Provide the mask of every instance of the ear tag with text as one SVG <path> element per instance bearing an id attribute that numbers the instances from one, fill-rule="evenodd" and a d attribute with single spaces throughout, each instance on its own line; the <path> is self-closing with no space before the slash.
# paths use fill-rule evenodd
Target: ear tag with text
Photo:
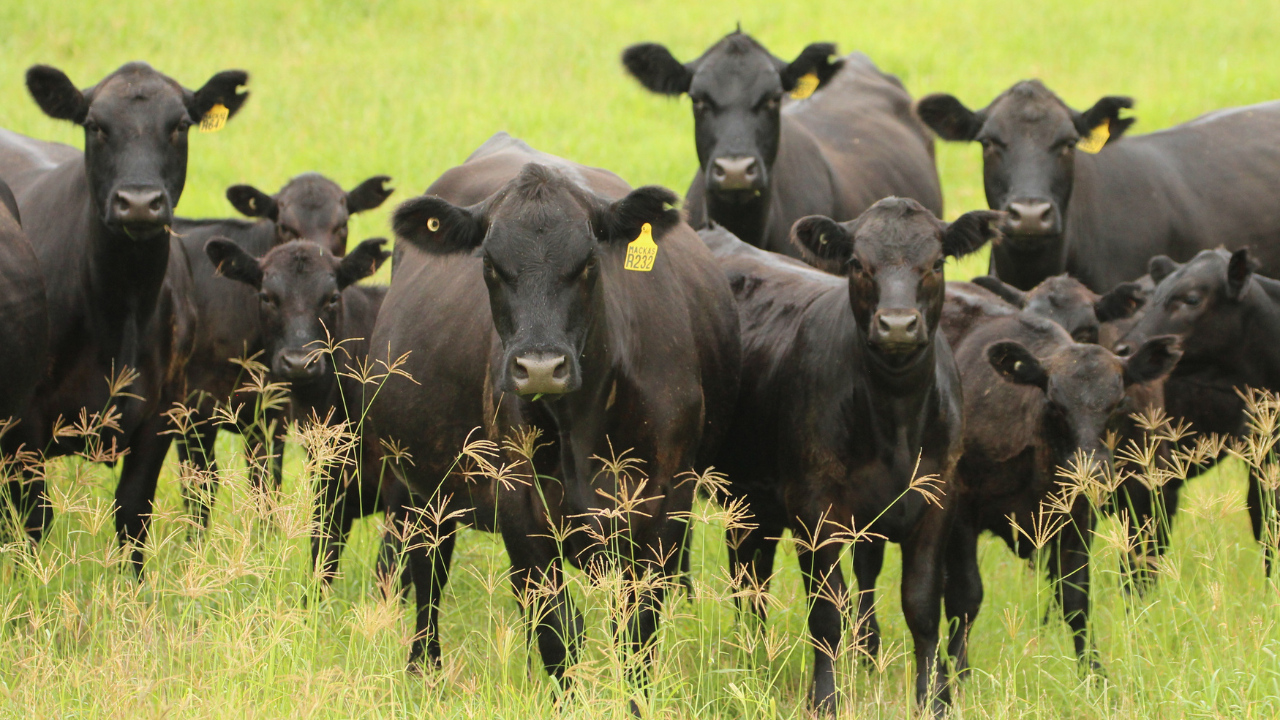
<path id="1" fill-rule="evenodd" d="M 652 271 L 658 248 L 652 237 L 652 229 L 650 223 L 644 223 L 642 227 L 639 236 L 633 241 L 628 244 L 624 265 L 624 269 L 633 271 L 646 272 Z"/>
<path id="2" fill-rule="evenodd" d="M 815 72 L 811 72 L 798 79 L 797 83 L 791 94 L 792 98 L 798 100 L 806 99 L 812 95 L 819 85 L 819 78 Z"/>
<path id="3" fill-rule="evenodd" d="M 1095 154 L 1101 151 L 1109 138 L 1109 119 L 1107 119 L 1094 128 L 1086 138 L 1082 138 L 1076 145 L 1077 149 L 1090 154 Z"/>
<path id="4" fill-rule="evenodd" d="M 203 133 L 211 133 L 219 131 L 224 127 L 229 116 L 229 111 L 227 107 L 221 103 L 217 103 L 207 112 L 201 120 L 199 126 L 199 131 Z"/>

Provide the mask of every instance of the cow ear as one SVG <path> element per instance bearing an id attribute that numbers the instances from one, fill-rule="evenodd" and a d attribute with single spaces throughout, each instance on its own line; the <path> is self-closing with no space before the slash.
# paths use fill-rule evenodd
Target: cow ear
<path id="1" fill-rule="evenodd" d="M 1150 382 L 1166 376 L 1174 367 L 1182 355 L 1177 336 L 1167 335 L 1153 338 L 1145 342 L 1133 356 L 1120 359 L 1124 365 L 1123 379 L 1125 386 Z"/>
<path id="2" fill-rule="evenodd" d="M 1005 283 L 996 277 L 991 275 L 973 277 L 970 282 L 995 294 L 1007 302 L 1019 308 L 1023 308 L 1026 303 L 1026 293 Z"/>
<path id="3" fill-rule="evenodd" d="M 1257 260 L 1251 259 L 1248 248 L 1243 248 L 1232 253 L 1227 270 L 1227 291 L 1228 297 L 1234 300 L 1240 298 L 1251 276 L 1258 266 Z"/>
<path id="4" fill-rule="evenodd" d="M 387 242 L 385 238 L 371 238 L 360 243 L 343 257 L 336 268 L 335 277 L 339 291 L 375 273 L 392 254 L 383 247 Z"/>
<path id="5" fill-rule="evenodd" d="M 988 242 L 1002 237 L 998 226 L 1005 218 L 1005 213 L 991 210 L 979 210 L 966 213 L 947 226 L 943 232 L 942 242 L 944 254 L 953 257 L 962 257 L 979 249 Z"/>
<path id="6" fill-rule="evenodd" d="M 241 184 L 232 186 L 226 190 L 226 196 L 229 201 L 239 212 L 248 217 L 263 217 L 274 221 L 278 219 L 278 205 L 275 199 L 271 196 L 250 185 Z"/>
<path id="7" fill-rule="evenodd" d="M 482 244 L 485 232 L 485 223 L 477 205 L 467 208 L 454 205 L 438 197 L 424 195 L 404 202 L 394 211 L 392 225 L 398 237 L 431 254 L 447 254 L 461 252 L 470 252 Z"/>
<path id="8" fill-rule="evenodd" d="M 679 63 L 664 45 L 653 43 L 643 43 L 630 46 L 623 52 L 622 61 L 627 71 L 649 90 L 656 93 L 670 95 L 678 95 L 688 92 L 693 75 L 693 68 Z"/>
<path id="9" fill-rule="evenodd" d="M 1141 285 L 1135 282 L 1125 282 L 1117 285 L 1097 300 L 1094 304 L 1095 315 L 1098 321 L 1102 323 L 1130 318 L 1145 304 L 1146 297 Z"/>
<path id="10" fill-rule="evenodd" d="M 22 222 L 16 199 L 9 185 L 0 179 L 0 205 L 3 205 L 9 212 L 16 223 L 21 226 Z"/>
<path id="11" fill-rule="evenodd" d="M 1076 129 L 1082 138 L 1087 138 L 1105 124 L 1107 135 L 1103 145 L 1119 138 L 1134 123 L 1135 118 L 1120 118 L 1119 114 L 1122 109 L 1132 108 L 1134 103 L 1131 98 L 1120 96 L 1106 96 L 1101 99 L 1090 109 L 1076 115 L 1074 122 Z"/>
<path id="12" fill-rule="evenodd" d="M 836 55 L 837 49 L 835 43 L 811 43 L 789 64 L 784 67 L 780 73 L 784 91 L 790 91 L 794 89 L 801 78 L 812 73 L 816 75 L 818 80 L 817 88 L 821 88 L 836 75 L 843 65 L 843 59 L 837 58 L 833 61 L 832 56 Z"/>
<path id="13" fill-rule="evenodd" d="M 792 226 L 790 236 L 791 243 L 806 253 L 806 259 L 819 268 L 837 274 L 845 274 L 854 250 L 854 241 L 852 229 L 825 216 L 815 215 L 799 219 Z"/>
<path id="14" fill-rule="evenodd" d="M 1003 341 L 992 344 L 987 351 L 988 360 L 999 375 L 1011 383 L 1033 386 L 1043 390 L 1047 388 L 1048 376 L 1041 363 L 1020 343 L 1013 341 Z"/>
<path id="15" fill-rule="evenodd" d="M 227 119 L 233 118 L 249 97 L 249 91 L 237 92 L 238 88 L 248 83 L 249 76 L 246 72 L 239 70 L 227 70 L 214 75 L 203 87 L 191 94 L 187 101 L 188 113 L 194 122 L 200 123 L 215 105 L 221 105 L 228 110 Z"/>
<path id="16" fill-rule="evenodd" d="M 205 253 L 213 263 L 217 274 L 239 281 L 260 289 L 262 284 L 263 274 L 259 261 L 230 239 L 219 236 L 208 241 L 205 246 Z"/>
<path id="17" fill-rule="evenodd" d="M 984 119 L 981 114 L 971 111 L 960 101 L 951 94 L 930 94 L 917 102 L 916 111 L 921 120 L 941 138 L 950 141 L 973 141 L 984 124 Z"/>
<path id="18" fill-rule="evenodd" d="M 349 213 L 354 214 L 377 208 L 394 192 L 394 188 L 387 188 L 383 185 L 392 180 L 388 175 L 373 176 L 347 192 L 347 209 Z"/>
<path id="19" fill-rule="evenodd" d="M 35 101 L 45 114 L 55 119 L 66 120 L 77 123 L 83 123 L 87 115 L 89 103 L 83 94 L 62 71 L 50 66 L 36 65 L 28 69 L 26 76 L 27 88 Z"/>
<path id="20" fill-rule="evenodd" d="M 598 211 L 593 226 L 598 240 L 603 243 L 618 241 L 629 243 L 640 235 L 643 225 L 649 224 L 654 241 L 681 222 L 680 212 L 676 207 L 680 198 L 673 192 L 661 186 L 644 186 L 633 191 L 621 199 L 609 204 Z"/>
<path id="21" fill-rule="evenodd" d="M 1148 265 L 1148 273 L 1151 277 L 1154 285 L 1158 285 L 1166 278 L 1178 269 L 1181 266 L 1166 255 L 1157 255 L 1150 259 Z"/>

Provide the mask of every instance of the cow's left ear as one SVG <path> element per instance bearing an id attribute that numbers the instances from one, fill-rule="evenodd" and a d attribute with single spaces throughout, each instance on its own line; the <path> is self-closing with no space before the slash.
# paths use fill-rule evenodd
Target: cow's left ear
<path id="1" fill-rule="evenodd" d="M 263 217 L 274 221 L 278 219 L 279 208 L 276 199 L 251 185 L 241 184 L 232 186 L 226 190 L 226 196 L 229 201 L 239 212 L 248 217 Z"/>
<path id="2" fill-rule="evenodd" d="M 843 67 L 843 59 L 831 59 L 837 51 L 835 43 L 812 43 L 802 50 L 795 60 L 783 67 L 780 72 L 783 88 L 786 92 L 793 90 L 801 78 L 811 73 L 815 74 L 818 79 L 817 88 L 822 88 Z"/>
<path id="3" fill-rule="evenodd" d="M 1119 114 L 1122 109 L 1132 108 L 1134 104 L 1132 98 L 1121 96 L 1107 96 L 1102 98 L 1089 109 L 1075 116 L 1074 123 L 1077 131 L 1082 138 L 1087 138 L 1097 130 L 1105 123 L 1108 135 L 1105 142 L 1111 142 L 1121 137 L 1124 133 L 1134 122 L 1135 118 L 1120 118 Z"/>
<path id="4" fill-rule="evenodd" d="M 845 274 L 854 250 L 854 240 L 852 228 L 821 215 L 802 217 L 793 224 L 790 234 L 791 243 L 800 248 L 808 255 L 806 259 L 819 268 L 835 274 Z"/>
<path id="5" fill-rule="evenodd" d="M 1178 345 L 1178 336 L 1167 335 L 1153 338 L 1145 342 L 1133 356 L 1120 359 L 1124 365 L 1123 381 L 1126 386 L 1154 381 L 1167 375 L 1174 367 L 1183 354 Z"/>
<path id="6" fill-rule="evenodd" d="M 390 176 L 373 176 L 347 192 L 347 209 L 349 213 L 353 214 L 377 208 L 394 192 L 394 188 L 385 188 L 384 184 L 391 181 Z"/>
<path id="7" fill-rule="evenodd" d="M 622 55 L 622 62 L 627 71 L 649 90 L 656 93 L 675 96 L 688 92 L 694 72 L 691 67 L 680 63 L 664 45 L 653 43 L 640 43 L 627 48 Z"/>
<path id="8" fill-rule="evenodd" d="M 216 273 L 224 277 L 242 282 L 261 290 L 263 274 L 260 262 L 232 240 L 225 237 L 217 236 L 208 241 L 205 246 L 206 254 L 215 266 Z"/>
<path id="9" fill-rule="evenodd" d="M 1003 341 L 992 344 L 987 351 L 988 360 L 1000 376 L 1013 383 L 1037 387 L 1044 391 L 1047 387 L 1048 376 L 1042 365 L 1026 347 L 1015 341 Z"/>
<path id="10" fill-rule="evenodd" d="M 435 196 L 424 195 L 404 202 L 395 211 L 392 218 L 392 227 L 397 235 L 430 254 L 446 254 L 472 251 L 483 243 L 486 230 L 482 206 L 461 207 Z"/>
<path id="11" fill-rule="evenodd" d="M 228 110 L 228 120 L 237 113 L 249 96 L 249 91 L 238 92 L 238 88 L 248 83 L 249 75 L 243 70 L 228 70 L 216 74 L 202 87 L 188 96 L 186 103 L 189 115 L 196 124 L 200 123 L 215 105 L 222 105 Z"/>
<path id="12" fill-rule="evenodd" d="M 1227 270 L 1227 294 L 1230 299 L 1235 300 L 1239 299 L 1253 273 L 1258 267 L 1258 262 L 1250 256 L 1248 248 L 1243 248 L 1232 253 Z"/>
<path id="13" fill-rule="evenodd" d="M 364 241 L 342 258 L 335 271 L 335 278 L 339 291 L 375 273 L 392 254 L 383 248 L 387 241 L 383 238 L 372 238 Z"/>
<path id="14" fill-rule="evenodd" d="M 1005 218 L 1005 213 L 998 211 L 979 210 L 966 213 L 945 227 L 942 239 L 943 251 L 945 255 L 960 258 L 979 249 L 988 242 L 998 239 L 1001 235 L 998 226 Z"/>
<path id="15" fill-rule="evenodd" d="M 638 237 L 644 224 L 650 224 L 653 239 L 657 241 L 666 232 L 680 223 L 680 211 L 675 207 L 680 200 L 674 192 L 659 186 L 645 186 L 634 190 L 623 198 L 601 208 L 596 212 L 592 227 L 600 243 L 618 241 L 629 243 Z"/>
<path id="16" fill-rule="evenodd" d="M 1125 282 L 1117 285 L 1097 300 L 1094 304 L 1095 316 L 1099 322 L 1107 322 L 1129 318 L 1145 304 L 1145 293 L 1137 282 Z"/>

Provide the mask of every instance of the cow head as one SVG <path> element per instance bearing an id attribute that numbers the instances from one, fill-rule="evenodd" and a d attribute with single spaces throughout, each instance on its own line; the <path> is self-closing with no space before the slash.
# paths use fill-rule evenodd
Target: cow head
<path id="1" fill-rule="evenodd" d="M 331 339 L 342 338 L 342 291 L 359 280 L 373 274 L 391 254 L 382 249 L 386 239 L 378 238 L 365 240 L 343 258 L 336 257 L 323 246 L 307 241 L 293 241 L 274 248 L 259 261 L 228 238 L 215 237 L 206 244 L 205 252 L 223 276 L 246 283 L 259 291 L 259 309 L 266 355 L 272 371 L 277 377 L 296 384 L 309 384 L 331 375 L 332 368 L 326 360 L 325 350 Z"/>
<path id="2" fill-rule="evenodd" d="M 126 64 L 94 86 L 80 91 L 64 73 L 50 66 L 35 65 L 26 72 L 27 88 L 46 115 L 83 125 L 85 134 L 85 163 L 91 197 L 105 227 L 135 239 L 154 238 L 165 233 L 184 187 L 187 167 L 189 129 L 219 105 L 234 117 L 249 95 L 236 89 L 248 82 L 248 75 L 241 70 L 219 72 L 197 91 L 188 90 L 143 62 Z"/>
<path id="3" fill-rule="evenodd" d="M 1176 364 L 1180 356 L 1176 336 L 1162 336 L 1146 341 L 1132 357 L 1122 358 L 1096 344 L 1064 343 L 1050 356 L 1040 360 L 1023 345 L 1015 341 L 998 341 L 987 348 L 988 360 L 999 375 L 1009 382 L 1035 387 L 1043 392 L 1046 402 L 1044 418 L 1054 465 L 1065 465 L 1078 453 L 1090 458 L 1095 465 L 1110 456 L 1105 441 L 1107 431 L 1132 412 L 1126 391 L 1130 385 L 1150 382 L 1165 377 Z"/>
<path id="4" fill-rule="evenodd" d="M 1014 248 L 1036 249 L 1047 240 L 1061 236 L 1074 182 L 1074 166 L 1078 143 L 1105 126 L 1108 143 L 1117 140 L 1135 120 L 1119 117 L 1120 110 L 1134 105 L 1129 97 L 1105 96 L 1083 113 L 1072 109 L 1036 79 L 1015 84 L 982 110 L 971 111 L 952 95 L 936 94 L 920 99 L 917 108 L 920 118 L 945 140 L 979 142 L 983 147 L 984 183 L 989 207 L 1009 213 L 1003 231 Z"/>
<path id="5" fill-rule="evenodd" d="M 1157 256 L 1149 262 L 1149 272 L 1156 285 L 1144 314 L 1117 345 L 1117 353 L 1130 354 L 1147 338 L 1168 334 L 1180 337 L 1187 362 L 1192 365 L 1205 361 L 1224 361 L 1240 354 L 1242 341 L 1247 337 L 1246 322 L 1251 312 L 1249 296 L 1258 287 L 1253 277 L 1257 265 L 1246 248 L 1232 252 L 1219 249 L 1202 251 L 1186 264 L 1177 264 L 1166 256 Z"/>
<path id="6" fill-rule="evenodd" d="M 580 361 L 593 320 L 603 311 L 602 263 L 621 264 L 627 244 L 638 237 L 644 224 L 650 224 L 653 240 L 660 244 L 666 232 L 680 223 L 679 211 L 669 207 L 679 201 L 675 194 L 661 187 L 643 187 L 612 203 L 581 188 L 558 170 L 531 163 L 500 191 L 477 205 L 461 208 L 433 195 L 404 202 L 394 213 L 393 225 L 398 236 L 431 254 L 476 253 L 482 258 L 494 324 L 505 349 L 499 386 L 522 395 L 570 393 L 582 385 Z"/>
<path id="7" fill-rule="evenodd" d="M 345 255 L 350 215 L 379 207 L 394 190 L 383 186 L 392 179 L 388 176 L 372 177 L 348 191 L 318 173 L 307 173 L 293 178 L 272 197 L 250 185 L 234 185 L 226 191 L 227 198 L 238 211 L 247 216 L 269 219 L 275 224 L 276 245 L 298 240 L 305 240 L 319 244 L 338 257 Z"/>
<path id="8" fill-rule="evenodd" d="M 790 64 L 774 56 L 756 40 L 738 31 L 723 38 L 697 59 L 681 65 L 664 45 L 649 43 L 635 45 L 624 51 L 622 59 L 626 69 L 650 91 L 668 95 L 688 94 L 692 101 L 698 159 L 708 193 L 733 201 L 745 201 L 769 190 L 769 173 L 778 153 L 781 128 L 780 112 L 784 94 L 794 89 L 802 76 L 816 73 L 819 91 L 840 69 L 842 61 L 829 59 L 837 51 L 833 43 L 811 43 Z"/>
<path id="9" fill-rule="evenodd" d="M 850 296 L 855 320 L 873 352 L 889 366 L 905 366 L 931 343 L 941 317 L 945 288 L 944 267 L 946 258 L 966 256 L 999 235 L 995 226 L 1004 216 L 994 211 L 972 211 L 949 224 L 939 220 L 915 200 L 889 197 L 877 202 L 856 219 L 841 224 L 820 215 L 799 219 L 792 228 L 792 240 L 810 253 L 818 267 L 848 275 Z"/>
<path id="10" fill-rule="evenodd" d="M 1131 317 L 1145 303 L 1145 294 L 1138 283 L 1128 282 L 1119 284 L 1103 296 L 1098 296 L 1079 281 L 1067 275 L 1060 275 L 1046 279 L 1030 291 L 1019 290 L 992 276 L 975 277 L 971 282 L 991 291 L 1013 305 L 1034 315 L 1054 321 L 1065 329 L 1076 342 L 1098 344 L 1101 324 Z"/>

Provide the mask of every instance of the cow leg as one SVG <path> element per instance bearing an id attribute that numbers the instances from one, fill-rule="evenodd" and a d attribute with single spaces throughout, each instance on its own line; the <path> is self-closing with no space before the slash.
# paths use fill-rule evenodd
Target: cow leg
<path id="1" fill-rule="evenodd" d="M 194 471 L 188 482 L 182 483 L 182 494 L 186 511 L 196 519 L 196 526 L 188 533 L 191 539 L 198 538 L 203 530 L 208 528 L 218 485 L 218 471 L 214 447 L 219 429 L 211 423 L 205 422 L 194 426 L 182 436 L 177 448 L 179 462 Z"/>
<path id="2" fill-rule="evenodd" d="M 797 553 L 810 607 L 808 625 L 814 649 L 814 676 L 810 694 L 810 706 L 818 713 L 832 716 L 836 714 L 839 702 L 836 686 L 835 661 L 841 647 L 842 623 L 848 600 L 847 589 L 839 562 L 841 547 L 839 543 L 829 542 L 814 550 L 802 549 Z"/>
<path id="3" fill-rule="evenodd" d="M 407 547 L 412 547 L 412 543 L 406 544 L 404 539 L 408 534 L 408 529 L 412 527 L 412 498 L 408 487 L 394 478 L 383 484 L 382 495 L 387 527 L 380 544 L 375 573 L 380 585 L 388 588 L 392 587 L 391 576 L 401 555 Z M 406 560 L 400 576 L 399 591 L 404 592 L 412 583 L 412 569 Z"/>
<path id="4" fill-rule="evenodd" d="M 1056 594 L 1066 622 L 1072 633 L 1074 649 L 1080 663 L 1094 673 L 1101 673 L 1102 669 L 1090 644 L 1088 634 L 1088 620 L 1090 600 L 1090 571 L 1089 562 L 1090 538 L 1093 529 L 1092 510 L 1085 501 L 1080 500 L 1073 509 L 1071 521 L 1059 531 L 1057 537 L 1052 541 L 1049 566 L 1050 578 L 1056 589 Z"/>
<path id="5" fill-rule="evenodd" d="M 13 517 L 34 546 L 41 542 L 44 533 L 53 517 L 53 510 L 47 498 L 45 480 L 32 474 L 29 470 L 24 470 L 22 478 L 13 480 L 7 483 L 7 495 Z"/>
<path id="6" fill-rule="evenodd" d="M 979 531 L 970 517 L 961 514 L 954 523 L 946 548 L 945 588 L 944 593 L 946 613 L 950 630 L 948 653 L 953 660 L 955 672 L 962 679 L 968 675 L 969 667 L 967 653 L 969 634 L 979 612 L 984 592 L 977 554 Z"/>
<path id="7" fill-rule="evenodd" d="M 914 532 L 902 546 L 903 560 L 903 573 L 901 597 L 905 619 L 912 635 L 916 663 L 915 696 L 917 705 L 923 707 L 931 698 L 933 715 L 942 716 L 950 702 L 949 687 L 945 671 L 939 660 L 939 625 L 944 585 L 944 554 L 950 529 L 948 520 L 942 511 L 931 508 L 919 522 Z"/>
<path id="8" fill-rule="evenodd" d="M 564 585 L 562 563 L 556 543 L 550 538 L 539 536 L 541 530 L 512 526 L 516 523 L 504 522 L 509 515 L 503 514 L 499 524 L 512 565 L 512 583 L 517 600 L 530 617 L 546 672 L 554 677 L 563 689 L 567 689 L 563 673 L 577 661 L 579 647 L 584 631 L 583 618 L 573 605 L 572 600 Z"/>
<path id="9" fill-rule="evenodd" d="M 352 523 L 352 511 L 350 506 L 355 505 L 342 483 L 343 468 L 323 471 L 318 479 L 320 486 L 314 510 L 314 521 L 315 528 L 312 540 L 312 554 L 313 568 L 319 568 L 323 583 L 328 587 L 336 575 L 341 549 Z"/>
<path id="10" fill-rule="evenodd" d="M 870 540 L 854 543 L 852 554 L 853 571 L 858 585 L 856 625 L 856 631 L 866 659 L 870 660 L 878 657 L 881 641 L 880 629 L 875 611 L 875 589 L 878 576 L 882 570 L 885 548 L 885 542 L 881 540 Z"/>
<path id="11" fill-rule="evenodd" d="M 135 433 L 129 444 L 116 494 L 116 505 L 115 524 L 117 535 L 122 544 L 132 544 L 131 563 L 136 573 L 141 577 L 144 558 L 143 548 L 146 542 L 158 478 L 172 440 L 172 435 L 163 432 L 167 426 L 167 417 L 156 415 L 145 422 Z"/>
<path id="12" fill-rule="evenodd" d="M 1276 560 L 1276 545 L 1280 538 L 1280 493 L 1264 489 L 1251 469 L 1249 476 L 1246 503 L 1255 540 L 1262 546 L 1264 558 L 1264 566 L 1266 577 L 1270 577 Z"/>
<path id="13" fill-rule="evenodd" d="M 735 584 L 735 602 L 740 612 L 751 610 L 762 628 L 767 619 L 767 604 L 763 596 L 767 591 L 772 577 L 778 541 L 782 529 L 762 522 L 752 529 L 726 529 L 726 539 L 730 572 Z"/>
<path id="14" fill-rule="evenodd" d="M 441 647 L 439 639 L 439 604 L 448 580 L 457 531 L 456 523 L 450 520 L 443 524 L 432 528 L 416 530 L 407 539 L 407 560 L 415 590 L 416 611 L 415 618 L 415 632 L 409 659 L 409 672 L 421 672 L 424 656 L 433 669 L 441 665 Z M 432 538 L 425 537 L 426 533 L 434 533 Z"/>

